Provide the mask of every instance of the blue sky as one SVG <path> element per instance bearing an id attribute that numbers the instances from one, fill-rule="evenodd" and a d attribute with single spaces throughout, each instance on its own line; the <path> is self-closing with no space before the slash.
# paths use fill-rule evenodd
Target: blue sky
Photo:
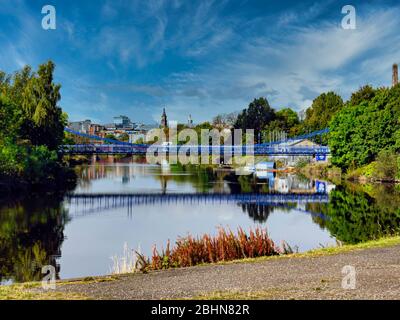
<path id="1" fill-rule="evenodd" d="M 149 123 L 159 120 L 164 106 L 170 119 L 185 123 L 189 114 L 198 122 L 212 119 L 216 114 L 242 110 L 255 97 L 265 96 L 277 110 L 288 106 L 298 111 L 310 106 L 313 99 L 322 92 L 333 90 L 347 99 L 350 93 L 362 85 L 387 86 L 391 84 L 391 64 L 400 61 L 400 5 L 398 1 L 253 1 L 247 0 L 223 1 L 155 0 L 46 0 L 0 0 L 0 69 L 11 73 L 26 64 L 35 66 L 51 58 L 57 64 L 56 81 L 62 84 L 62 99 L 60 104 L 73 120 L 92 119 L 98 122 L 111 122 L 114 115 L 125 114 L 135 121 Z M 57 29 L 45 31 L 41 27 L 41 8 L 47 4 L 54 5 L 57 11 Z M 347 4 L 353 4 L 357 11 L 357 30 L 341 29 L 342 7 Z"/>

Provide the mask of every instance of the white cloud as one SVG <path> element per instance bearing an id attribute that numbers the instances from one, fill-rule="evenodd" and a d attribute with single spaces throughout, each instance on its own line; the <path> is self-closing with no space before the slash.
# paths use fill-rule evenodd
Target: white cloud
<path id="1" fill-rule="evenodd" d="M 337 23 L 321 23 L 320 25 L 303 28 L 296 27 L 290 34 L 280 37 L 278 41 L 274 41 L 268 36 L 260 36 L 247 42 L 233 54 L 229 53 L 229 59 L 217 60 L 187 78 L 183 85 L 187 87 L 196 87 L 208 99 L 189 99 L 175 95 L 171 100 L 172 111 L 181 109 L 184 104 L 188 112 L 201 117 L 206 117 L 212 109 L 214 114 L 220 111 L 232 111 L 245 107 L 253 97 L 265 94 L 276 109 L 289 106 L 299 110 L 307 108 L 318 94 L 332 90 L 348 98 L 350 93 L 362 85 L 372 82 L 375 86 L 390 85 L 390 69 L 393 62 L 400 61 L 400 36 L 397 31 L 400 27 L 400 22 L 397 18 L 400 14 L 398 7 L 390 9 L 369 11 L 358 19 L 358 28 L 354 30 L 344 30 L 340 28 L 340 14 Z M 231 96 L 222 94 L 214 88 L 228 88 L 233 89 Z M 256 85 L 261 83 L 266 85 L 263 88 Z M 243 92 L 238 91 L 237 87 L 244 88 Z M 234 91 L 241 93 L 236 98 Z M 209 104 L 206 108 L 205 103 Z"/>

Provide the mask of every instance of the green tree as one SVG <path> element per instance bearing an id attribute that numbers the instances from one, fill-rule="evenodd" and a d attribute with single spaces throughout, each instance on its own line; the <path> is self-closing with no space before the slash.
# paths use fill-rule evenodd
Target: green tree
<path id="1" fill-rule="evenodd" d="M 285 132 L 290 137 L 300 134 L 300 122 L 298 116 L 296 112 L 289 108 L 285 108 L 276 112 L 276 119 L 270 122 L 265 128 L 264 137 L 268 137 L 270 132 Z"/>
<path id="2" fill-rule="evenodd" d="M 114 134 L 109 133 L 108 135 L 107 133 L 105 137 L 106 139 L 117 140 L 116 136 Z"/>
<path id="3" fill-rule="evenodd" d="M 235 129 L 241 129 L 245 131 L 247 129 L 254 129 L 255 140 L 259 143 L 261 140 L 261 133 L 264 128 L 272 121 L 276 119 L 276 115 L 274 109 L 271 108 L 266 98 L 262 98 L 255 99 L 250 103 L 247 109 L 245 109 L 239 114 L 234 126 Z"/>
<path id="4" fill-rule="evenodd" d="M 127 142 L 129 141 L 129 135 L 126 133 L 124 133 L 120 135 L 119 138 L 120 141 Z"/>
<path id="5" fill-rule="evenodd" d="M 22 107 L 23 111 L 22 120 L 22 137 L 30 140 L 33 145 L 45 145 L 51 150 L 55 150 L 62 142 L 64 135 L 64 128 L 66 124 L 63 120 L 62 109 L 57 104 L 61 97 L 60 92 L 61 86 L 53 83 L 53 74 L 55 66 L 53 62 L 50 61 L 40 66 L 38 72 L 32 78 L 28 80 L 22 94 Z"/>
<path id="6" fill-rule="evenodd" d="M 277 111 L 276 114 L 277 118 L 282 121 L 284 129 L 287 131 L 299 124 L 299 120 L 298 116 L 296 112 L 289 108 L 284 108 L 284 109 Z"/>
<path id="7" fill-rule="evenodd" d="M 332 163 L 344 169 L 361 166 L 374 161 L 381 150 L 389 150 L 392 152 L 398 152 L 400 147 L 397 140 L 400 135 L 400 86 L 396 86 L 390 89 L 380 89 L 374 98 L 368 101 L 363 101 L 357 105 L 348 105 L 335 115 L 329 125 L 331 130 L 328 141 L 332 154 Z"/>
<path id="8" fill-rule="evenodd" d="M 68 185 L 66 180 L 73 179 L 68 170 L 62 166 L 56 151 L 58 147 L 62 142 L 64 137 L 64 129 L 67 119 L 66 115 L 57 104 L 60 99 L 60 86 L 53 83 L 54 64 L 50 61 L 40 66 L 37 73 L 33 73 L 29 65 L 11 76 L 0 71 L 0 178 L 5 180 L 6 184 L 0 184 L 7 192 L 16 186 L 30 186 L 45 185 L 53 187 L 58 186 L 57 179 L 62 179 Z"/>
<path id="9" fill-rule="evenodd" d="M 361 104 L 362 102 L 366 102 L 371 100 L 375 97 L 376 93 L 376 90 L 369 85 L 366 85 L 362 87 L 357 91 L 353 93 L 352 93 L 351 97 L 348 103 L 353 106 Z"/>
<path id="10" fill-rule="evenodd" d="M 340 96 L 333 92 L 327 92 L 329 93 L 324 93 L 317 97 L 313 102 L 311 107 L 306 110 L 306 117 L 303 124 L 303 132 L 310 132 L 327 128 L 332 117 L 339 111 L 343 108 L 343 101 Z"/>

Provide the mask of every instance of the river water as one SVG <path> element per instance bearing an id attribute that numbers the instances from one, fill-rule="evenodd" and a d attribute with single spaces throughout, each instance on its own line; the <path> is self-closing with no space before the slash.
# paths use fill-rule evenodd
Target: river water
<path id="1" fill-rule="evenodd" d="M 0 283 L 22 282 L 42 279 L 40 265 L 56 265 L 57 277 L 61 279 L 110 274 L 113 266 L 112 256 L 121 256 L 125 245 L 150 256 L 154 244 L 159 248 L 164 247 L 169 239 L 173 242 L 180 236 L 190 235 L 216 234 L 220 226 L 236 231 L 239 226 L 247 231 L 258 226 L 266 229 L 275 243 L 280 246 L 282 239 L 299 252 L 323 246 L 336 245 L 338 240 L 347 243 L 357 243 L 395 232 L 399 229 L 400 215 L 400 193 L 395 186 L 350 186 L 336 185 L 320 180 L 311 180 L 295 175 L 273 175 L 268 179 L 256 179 L 250 176 L 236 176 L 226 171 L 179 165 L 167 167 L 146 164 L 142 158 L 115 159 L 110 157 L 77 167 L 78 183 L 75 190 L 67 194 L 55 196 L 43 194 L 28 198 L 4 199 L 0 201 Z"/>

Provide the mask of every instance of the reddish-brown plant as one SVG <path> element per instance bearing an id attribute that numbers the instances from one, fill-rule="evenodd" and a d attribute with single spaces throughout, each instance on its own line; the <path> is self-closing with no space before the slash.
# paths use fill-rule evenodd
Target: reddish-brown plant
<path id="1" fill-rule="evenodd" d="M 206 234 L 201 237 L 195 238 L 190 235 L 186 237 L 178 238 L 174 247 L 170 248 L 170 242 L 167 243 L 166 250 L 159 253 L 155 246 L 153 249 L 153 254 L 149 268 L 153 270 L 158 270 L 177 267 L 187 267 L 205 263 L 213 263 L 221 261 L 229 261 L 238 259 L 277 255 L 280 254 L 280 250 L 268 236 L 267 232 L 258 227 L 253 231 L 251 229 L 248 236 L 241 227 L 235 235 L 231 230 L 227 231 L 220 227 L 216 236 L 211 236 Z"/>

